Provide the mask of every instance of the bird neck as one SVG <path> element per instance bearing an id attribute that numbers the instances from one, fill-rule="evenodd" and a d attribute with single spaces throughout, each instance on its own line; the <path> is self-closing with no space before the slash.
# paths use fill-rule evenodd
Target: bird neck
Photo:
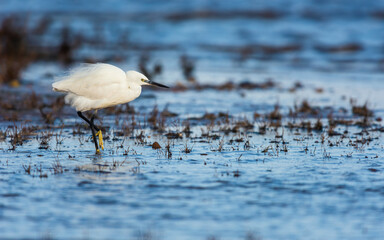
<path id="1" fill-rule="evenodd" d="M 128 82 L 128 87 L 133 90 L 136 91 L 141 91 L 141 85 L 138 84 L 133 82 Z"/>
<path id="2" fill-rule="evenodd" d="M 133 82 L 128 82 L 128 86 L 131 91 L 132 91 L 134 96 L 132 97 L 137 98 L 141 93 L 142 87 L 140 85 Z"/>

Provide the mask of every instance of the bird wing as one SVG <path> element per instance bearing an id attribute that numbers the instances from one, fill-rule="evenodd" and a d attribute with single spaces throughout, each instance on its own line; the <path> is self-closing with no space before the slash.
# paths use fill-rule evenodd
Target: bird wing
<path id="1" fill-rule="evenodd" d="M 109 64 L 101 63 L 95 64 L 84 64 L 70 71 L 69 74 L 61 78 L 56 82 L 51 85 L 55 91 L 68 92 L 91 99 L 102 99 L 106 97 L 106 96 L 124 88 L 127 87 L 126 79 L 126 75 L 124 71 L 119 68 Z"/>

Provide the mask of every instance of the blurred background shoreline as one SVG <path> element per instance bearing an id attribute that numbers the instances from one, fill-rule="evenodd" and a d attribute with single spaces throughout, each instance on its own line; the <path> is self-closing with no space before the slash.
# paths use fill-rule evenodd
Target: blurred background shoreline
<path id="1" fill-rule="evenodd" d="M 159 66 L 168 71 L 167 79 L 183 80 L 182 65 L 195 64 L 197 71 L 209 72 L 234 71 L 241 76 L 242 72 L 265 73 L 273 73 L 299 71 L 310 72 L 383 74 L 384 70 L 384 1 L 369 1 L 362 3 L 358 1 L 274 1 L 270 3 L 258 1 L 191 1 L 141 1 L 137 3 L 122 1 L 98 1 L 91 5 L 76 1 L 22 1 L 0 2 L 2 15 L 1 20 L 3 24 L 2 42 L 18 42 L 11 39 L 7 40 L 10 31 L 17 32 L 20 43 L 25 52 L 18 53 L 20 58 L 25 58 L 25 68 L 31 63 L 59 63 L 65 65 L 64 69 L 73 62 L 114 62 L 127 69 L 138 68 L 155 68 Z M 216 81 L 206 77 L 203 82 Z"/>

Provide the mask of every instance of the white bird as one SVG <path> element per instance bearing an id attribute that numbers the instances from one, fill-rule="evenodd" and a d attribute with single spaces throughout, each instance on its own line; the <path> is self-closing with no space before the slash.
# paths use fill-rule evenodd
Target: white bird
<path id="1" fill-rule="evenodd" d="M 98 109 L 100 109 L 132 101 L 141 95 L 141 85 L 152 85 L 167 88 L 167 86 L 151 81 L 144 75 L 135 71 L 129 71 L 125 72 L 121 69 L 112 65 L 103 63 L 96 64 L 84 64 L 72 70 L 65 76 L 60 78 L 52 84 L 53 91 L 66 93 L 65 99 L 65 103 L 70 105 L 76 109 L 78 116 L 87 122 L 91 129 L 97 154 L 101 153 L 100 152 L 96 138 L 98 135 L 100 147 L 104 150 L 102 134 L 100 129 L 94 125 L 94 118 Z M 81 113 L 90 110 L 96 110 L 89 120 Z"/>

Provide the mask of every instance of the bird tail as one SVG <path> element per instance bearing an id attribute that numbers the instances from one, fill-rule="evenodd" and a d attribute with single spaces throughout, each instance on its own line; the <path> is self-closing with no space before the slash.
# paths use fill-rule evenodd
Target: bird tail
<path id="1" fill-rule="evenodd" d="M 62 86 L 61 81 L 56 81 L 58 82 L 54 82 L 52 85 L 52 90 L 56 92 L 67 92 L 67 90 Z"/>

